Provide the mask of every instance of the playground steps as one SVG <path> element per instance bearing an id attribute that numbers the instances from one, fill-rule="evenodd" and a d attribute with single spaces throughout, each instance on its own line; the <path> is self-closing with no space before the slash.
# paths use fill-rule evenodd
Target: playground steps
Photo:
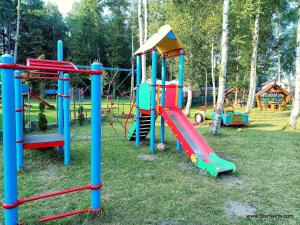
<path id="1" fill-rule="evenodd" d="M 141 114 L 140 119 L 140 139 L 141 141 L 146 139 L 147 136 L 150 131 L 151 121 L 151 115 Z M 130 129 L 127 136 L 127 140 L 131 141 L 135 141 L 136 137 L 136 124 L 134 123 Z"/>

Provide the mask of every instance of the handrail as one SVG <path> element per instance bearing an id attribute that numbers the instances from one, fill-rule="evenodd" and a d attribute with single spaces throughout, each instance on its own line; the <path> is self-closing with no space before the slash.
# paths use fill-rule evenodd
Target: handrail
<path id="1" fill-rule="evenodd" d="M 124 126 L 124 139 L 126 139 L 127 133 L 127 125 L 130 117 L 132 113 L 133 109 L 135 105 L 136 99 L 134 99 L 134 100 L 131 107 L 129 112 L 126 118 L 126 120 Z"/>

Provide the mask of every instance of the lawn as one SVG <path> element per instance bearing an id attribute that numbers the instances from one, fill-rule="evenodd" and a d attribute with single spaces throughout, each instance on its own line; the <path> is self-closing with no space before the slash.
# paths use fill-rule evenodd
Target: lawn
<path id="1" fill-rule="evenodd" d="M 117 120 L 114 124 L 117 135 L 108 123 L 103 125 L 102 160 L 102 175 L 103 181 L 102 202 L 104 209 L 102 214 L 95 216 L 88 214 L 76 216 L 47 223 L 51 224 L 73 225 L 82 224 L 90 225 L 99 224 L 124 224 L 128 225 L 143 224 L 177 225 L 202 224 L 222 225 L 229 224 L 300 224 L 299 195 L 299 169 L 300 129 L 294 132 L 282 130 L 287 123 L 290 112 L 261 112 L 255 109 L 250 117 L 250 127 L 241 129 L 223 128 L 221 135 L 217 136 L 210 135 L 210 128 L 206 126 L 197 127 L 198 130 L 219 155 L 234 162 L 239 170 L 238 174 L 213 178 L 209 176 L 201 175 L 199 170 L 188 160 L 184 152 L 178 153 L 175 149 L 175 139 L 170 130 L 166 128 L 166 142 L 167 150 L 150 157 L 147 142 L 141 149 L 136 149 L 133 144 L 122 139 L 123 129 Z M 19 196 L 23 197 L 40 194 L 88 183 L 90 176 L 90 154 L 89 125 L 83 127 L 73 126 L 71 131 L 73 139 L 71 146 L 71 166 L 63 167 L 63 158 L 61 154 L 53 150 L 38 150 L 25 152 L 25 169 L 19 172 Z M 87 207 L 89 203 L 89 192 L 84 191 L 63 196 L 38 201 L 20 206 L 19 210 L 20 220 L 32 225 L 33 220 L 42 216 L 55 214 Z M 265 215 L 293 215 L 289 218 L 247 218 L 246 214 Z M 0 194 L 3 199 L 3 174 L 2 168 L 0 172 Z M 157 119 L 156 137 L 158 142 L 160 123 Z M 53 115 L 49 115 L 49 120 L 55 122 L 55 109 Z M 3 220 L 3 211 L 0 210 L 0 224 Z M 4 168 L 0 160 L 0 167 Z M 192 115 L 196 112 L 193 108 Z"/>

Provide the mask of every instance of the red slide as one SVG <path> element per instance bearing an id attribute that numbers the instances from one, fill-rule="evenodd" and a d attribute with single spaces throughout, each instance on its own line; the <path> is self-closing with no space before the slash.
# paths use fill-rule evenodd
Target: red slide
<path id="1" fill-rule="evenodd" d="M 55 106 L 40 98 L 38 95 L 31 93 L 30 96 L 31 97 L 38 101 L 39 102 L 43 102 L 47 108 L 48 107 L 50 109 L 55 109 Z"/>
<path id="2" fill-rule="evenodd" d="M 232 163 L 221 158 L 216 155 L 214 151 L 197 131 L 182 112 L 179 108 L 175 107 L 169 108 L 162 108 L 161 106 L 160 111 L 162 116 L 165 120 L 172 131 L 175 134 L 176 138 L 180 143 L 182 147 L 186 152 L 188 156 L 196 166 L 202 169 L 207 171 L 210 175 L 215 176 L 221 173 L 229 171 L 236 172 L 236 166 Z"/>

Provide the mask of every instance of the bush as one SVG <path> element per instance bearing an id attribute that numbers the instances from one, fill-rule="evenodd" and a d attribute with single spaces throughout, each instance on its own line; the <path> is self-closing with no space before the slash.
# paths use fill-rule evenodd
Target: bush
<path id="1" fill-rule="evenodd" d="M 80 126 L 82 126 L 84 124 L 85 118 L 84 111 L 83 113 L 84 109 L 83 106 L 80 106 L 78 109 L 78 121 Z"/>
<path id="2" fill-rule="evenodd" d="M 38 117 L 38 123 L 39 129 L 43 131 L 47 130 L 48 127 L 47 126 L 48 122 L 45 113 L 44 115 L 45 105 L 42 101 L 39 105 L 40 114 L 39 112 Z"/>
<path id="3" fill-rule="evenodd" d="M 45 109 L 45 104 L 42 102 L 40 102 L 39 105 L 39 111 L 43 113 L 44 113 Z"/>

